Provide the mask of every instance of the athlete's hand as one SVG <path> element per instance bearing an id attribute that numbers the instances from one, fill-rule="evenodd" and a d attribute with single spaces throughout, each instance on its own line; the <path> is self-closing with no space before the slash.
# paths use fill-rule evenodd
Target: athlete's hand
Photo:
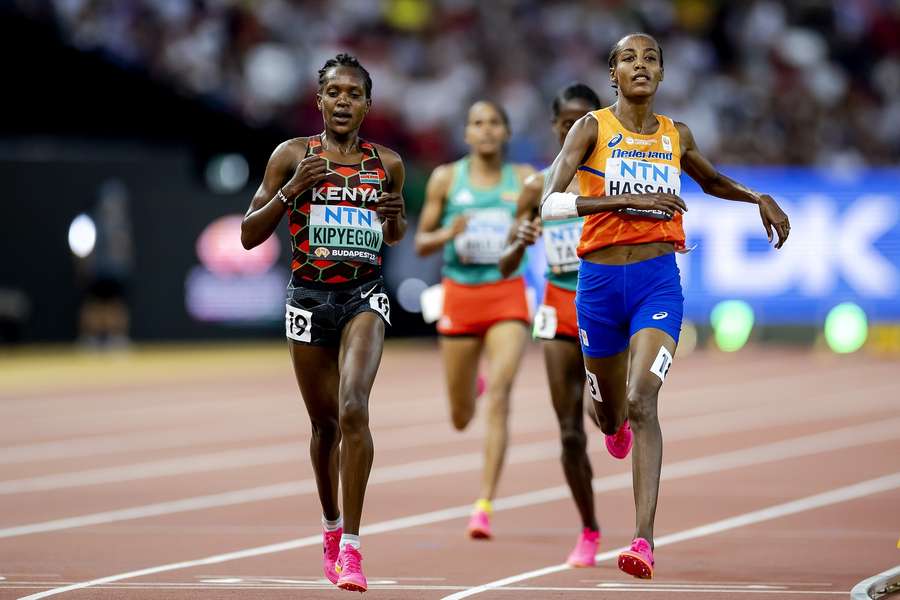
<path id="1" fill-rule="evenodd" d="M 790 225 L 788 217 L 771 196 L 763 194 L 759 199 L 759 208 L 761 219 L 766 230 L 769 242 L 773 242 L 773 228 L 778 237 L 778 240 L 774 247 L 779 250 L 788 238 L 790 231 Z"/>
<path id="2" fill-rule="evenodd" d="M 520 243 L 524 246 L 529 246 L 535 243 L 541 234 L 541 222 L 540 217 L 536 217 L 532 220 L 525 220 L 521 221 L 516 232 L 516 241 Z"/>
<path id="3" fill-rule="evenodd" d="M 661 211 L 667 214 L 668 218 L 672 218 L 676 212 L 682 214 L 687 211 L 687 206 L 683 199 L 675 195 L 662 193 L 649 193 L 645 194 L 629 194 L 628 207 L 643 210 L 652 210 Z"/>
<path id="4" fill-rule="evenodd" d="M 461 234 L 466 230 L 468 223 L 469 218 L 467 215 L 461 214 L 456 216 L 452 222 L 449 227 L 449 232 L 452 239 Z"/>
<path id="5" fill-rule="evenodd" d="M 285 193 L 292 199 L 295 198 L 321 180 L 325 175 L 327 171 L 326 161 L 320 155 L 310 155 L 301 160 L 297 166 L 293 175 L 284 188 Z"/>
<path id="6" fill-rule="evenodd" d="M 389 220 L 396 220 L 402 216 L 404 203 L 402 195 L 398 193 L 381 192 L 377 200 L 376 211 L 379 217 Z"/>

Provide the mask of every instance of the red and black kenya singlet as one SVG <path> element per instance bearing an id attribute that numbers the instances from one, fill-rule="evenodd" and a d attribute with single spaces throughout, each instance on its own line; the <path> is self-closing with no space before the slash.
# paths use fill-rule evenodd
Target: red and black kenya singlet
<path id="1" fill-rule="evenodd" d="M 324 178 L 302 194 L 294 201 L 289 217 L 292 253 L 292 284 L 301 286 L 305 283 L 334 284 L 374 278 L 380 275 L 382 239 L 381 222 L 375 210 L 375 203 L 387 178 L 385 169 L 374 145 L 359 139 L 359 147 L 364 156 L 359 164 L 347 165 L 326 161 L 327 172 Z M 309 138 L 306 156 L 323 153 L 322 135 Z"/>

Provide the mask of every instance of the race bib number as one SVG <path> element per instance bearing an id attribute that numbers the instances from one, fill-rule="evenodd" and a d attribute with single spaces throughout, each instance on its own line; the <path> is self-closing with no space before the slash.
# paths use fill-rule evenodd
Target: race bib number
<path id="1" fill-rule="evenodd" d="M 535 317 L 533 329 L 533 337 L 543 339 L 554 339 L 556 334 L 558 324 L 556 307 L 545 305 L 541 305 L 539 308 Z"/>
<path id="2" fill-rule="evenodd" d="M 583 218 L 569 222 L 545 222 L 543 235 L 545 251 L 550 271 L 555 274 L 568 273 L 579 269 L 580 260 L 577 254 L 577 249 L 581 236 L 583 224 Z"/>
<path id="3" fill-rule="evenodd" d="M 606 160 L 605 183 L 605 192 L 607 196 L 631 193 L 633 194 L 662 193 L 680 195 L 680 172 L 678 168 L 670 164 L 629 158 L 610 158 Z"/>
<path id="4" fill-rule="evenodd" d="M 586 376 L 586 380 L 590 397 L 596 402 L 602 402 L 602 400 L 599 389 L 599 384 L 596 375 L 589 371 L 590 370 L 585 369 Z"/>
<path id="5" fill-rule="evenodd" d="M 387 294 L 383 293 L 377 293 L 371 295 L 369 299 L 369 304 L 372 309 L 383 317 L 390 326 L 390 303 Z"/>
<path id="6" fill-rule="evenodd" d="M 311 312 L 300 308 L 294 307 L 288 304 L 286 306 L 285 325 L 287 338 L 300 342 L 307 343 L 311 343 L 312 316 Z"/>
<path id="7" fill-rule="evenodd" d="M 496 264 L 503 252 L 512 222 L 512 215 L 507 209 L 486 209 L 468 213 L 469 219 L 466 230 L 454 239 L 454 248 L 462 263 L 470 264 Z"/>
<path id="8" fill-rule="evenodd" d="M 662 345 L 659 352 L 650 369 L 651 372 L 659 377 L 661 381 L 664 381 L 671 366 L 673 361 L 671 353 Z M 660 315 L 664 313 L 656 313 Z"/>
<path id="9" fill-rule="evenodd" d="M 383 238 L 381 220 L 374 210 L 352 206 L 322 205 L 313 204 L 310 208 L 309 235 L 309 251 L 316 259 L 336 261 L 359 261 L 377 265 Z"/>

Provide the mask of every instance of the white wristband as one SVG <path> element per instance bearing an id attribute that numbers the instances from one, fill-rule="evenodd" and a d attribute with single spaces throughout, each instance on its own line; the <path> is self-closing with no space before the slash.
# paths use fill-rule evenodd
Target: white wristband
<path id="1" fill-rule="evenodd" d="M 542 205 L 541 212 L 541 216 L 544 221 L 557 220 L 573 218 L 578 216 L 576 202 L 578 195 L 571 193 L 554 192 L 548 195 Z"/>

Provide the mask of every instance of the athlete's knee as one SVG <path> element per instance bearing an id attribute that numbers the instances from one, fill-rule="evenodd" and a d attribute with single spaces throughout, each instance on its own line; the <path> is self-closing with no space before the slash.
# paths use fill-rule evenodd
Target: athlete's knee
<path id="1" fill-rule="evenodd" d="M 326 417 L 311 417 L 311 423 L 312 433 L 313 437 L 321 439 L 332 439 L 339 436 L 340 430 L 337 418 L 333 416 L 328 416 Z"/>
<path id="2" fill-rule="evenodd" d="M 652 389 L 636 387 L 630 390 L 628 394 L 628 418 L 630 423 L 633 428 L 637 428 L 652 423 L 658 419 L 657 410 L 657 403 L 658 389 Z"/>
<path id="3" fill-rule="evenodd" d="M 368 429 L 369 421 L 369 414 L 367 404 L 364 398 L 355 397 L 351 396 L 342 400 L 340 416 L 340 428 L 342 435 L 349 435 L 360 434 Z"/>
<path id="4" fill-rule="evenodd" d="M 567 459 L 583 455 L 586 451 L 587 441 L 585 432 L 575 427 L 564 427 L 561 431 L 562 458 Z"/>

